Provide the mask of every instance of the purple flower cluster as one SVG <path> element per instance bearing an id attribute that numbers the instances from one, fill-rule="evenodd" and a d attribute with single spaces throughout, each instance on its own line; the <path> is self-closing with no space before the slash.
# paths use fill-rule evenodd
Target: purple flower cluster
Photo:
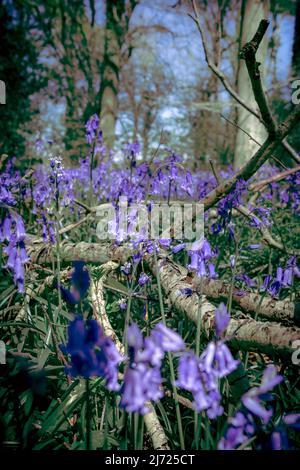
<path id="1" fill-rule="evenodd" d="M 210 342 L 199 358 L 191 351 L 184 353 L 180 358 L 178 370 L 178 377 L 176 385 L 192 393 L 194 398 L 194 406 L 197 411 L 206 411 L 208 417 L 214 419 L 223 414 L 223 408 L 221 405 L 221 395 L 219 389 L 219 380 L 228 375 L 235 370 L 239 362 L 234 359 L 225 342 L 220 340 Z M 219 338 L 222 335 L 227 327 L 230 320 L 230 317 L 224 304 L 221 304 L 215 313 L 216 333 Z"/>
<path id="2" fill-rule="evenodd" d="M 251 226 L 256 228 L 267 227 L 271 225 L 271 220 L 270 222 L 269 217 L 271 210 L 270 208 L 261 207 L 257 207 L 253 208 L 252 206 L 248 206 L 251 212 L 250 225 Z"/>
<path id="3" fill-rule="evenodd" d="M 218 205 L 217 210 L 219 217 L 218 221 L 212 225 L 212 233 L 217 234 L 227 227 L 229 231 L 230 238 L 234 238 L 234 230 L 233 226 L 231 222 L 232 216 L 232 209 L 236 207 L 241 203 L 242 197 L 246 190 L 247 184 L 243 179 L 239 179 L 236 183 L 234 187 L 229 194 L 222 198 Z"/>
<path id="4" fill-rule="evenodd" d="M 123 357 L 119 353 L 112 339 L 104 335 L 102 329 L 99 325 L 96 320 L 90 319 L 86 321 L 80 316 L 76 316 L 74 320 L 70 322 L 68 329 L 68 341 L 66 345 L 61 346 L 62 352 L 69 354 L 71 358 L 71 366 L 67 369 L 67 373 L 74 377 L 80 376 L 87 378 L 98 376 L 105 378 L 108 390 L 118 391 L 120 387 L 118 383 L 118 366 L 123 361 Z"/>
<path id="5" fill-rule="evenodd" d="M 282 288 L 287 288 L 291 286 L 293 282 L 293 277 L 296 276 L 300 278 L 300 271 L 297 265 L 295 255 L 287 261 L 287 265 L 285 269 L 278 267 L 276 272 L 276 276 L 267 275 L 264 279 L 263 285 L 261 287 L 261 291 L 267 291 L 272 297 L 276 297 L 279 293 Z"/>
<path id="6" fill-rule="evenodd" d="M 288 432 L 289 428 L 299 431 L 300 429 L 300 413 L 294 413 L 283 416 L 280 422 L 275 428 L 272 433 L 270 438 L 270 442 L 268 447 L 274 450 L 288 450 L 290 447 L 288 437 Z"/>
<path id="7" fill-rule="evenodd" d="M 257 420 L 258 418 L 261 426 L 266 426 L 273 415 L 273 411 L 271 408 L 267 409 L 264 402 L 271 399 L 272 397 L 269 392 L 284 379 L 277 373 L 275 366 L 269 365 L 265 370 L 262 379 L 261 385 L 251 389 L 243 395 L 241 400 L 242 406 L 233 417 L 228 420 L 229 425 L 224 437 L 220 441 L 218 445 L 218 450 L 232 450 L 245 443 L 253 436 L 258 428 Z"/>
<path id="8" fill-rule="evenodd" d="M 210 261 L 215 255 L 207 239 L 203 238 L 198 240 L 193 243 L 191 248 L 188 252 L 190 256 L 190 262 L 187 267 L 191 270 L 195 271 L 199 277 L 205 277 L 207 276 L 214 280 L 217 277 L 213 263 Z"/>
<path id="9" fill-rule="evenodd" d="M 59 287 L 61 291 L 62 295 L 64 299 L 68 304 L 73 306 L 81 302 L 86 295 L 89 288 L 90 282 L 90 277 L 88 272 L 83 261 L 73 261 L 73 271 L 71 275 L 71 288 L 70 290 L 66 288 L 61 285 Z"/>
<path id="10" fill-rule="evenodd" d="M 86 139 L 88 144 L 91 145 L 93 142 L 98 143 L 102 142 L 102 132 L 100 128 L 100 121 L 99 116 L 95 113 L 90 117 L 86 123 L 85 127 L 86 129 Z"/>
<path id="11" fill-rule="evenodd" d="M 139 285 L 142 286 L 146 285 L 150 280 L 150 278 L 146 273 L 142 272 L 139 277 L 138 282 Z"/>
<path id="12" fill-rule="evenodd" d="M 25 263 L 29 261 L 29 259 L 26 253 L 25 242 L 26 235 L 24 223 L 22 217 L 13 211 L 7 211 L 6 217 L 5 217 L 0 226 L 0 242 L 9 242 L 4 248 L 4 252 L 7 256 L 6 267 L 13 271 L 14 275 L 14 281 L 20 293 L 24 293 L 25 271 L 24 267 Z"/>
<path id="13" fill-rule="evenodd" d="M 147 401 L 158 401 L 162 396 L 162 379 L 160 369 L 165 352 L 178 352 L 185 349 L 185 345 L 181 337 L 161 323 L 158 323 L 145 340 L 140 330 L 136 324 L 132 324 L 128 329 L 127 339 L 129 350 L 129 363 L 126 368 L 124 376 L 124 383 L 121 390 L 122 397 L 120 405 L 128 412 L 136 412 L 143 414 L 148 413 Z"/>

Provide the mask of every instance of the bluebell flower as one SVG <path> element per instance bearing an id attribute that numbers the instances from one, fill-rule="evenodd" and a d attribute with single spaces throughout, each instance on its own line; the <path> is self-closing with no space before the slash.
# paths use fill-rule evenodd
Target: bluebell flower
<path id="1" fill-rule="evenodd" d="M 219 338 L 226 329 L 228 325 L 230 320 L 230 316 L 224 303 L 220 303 L 219 307 L 215 310 L 215 314 L 216 334 Z"/>
<path id="2" fill-rule="evenodd" d="M 102 140 L 102 132 L 100 128 L 99 129 L 100 121 L 99 116 L 95 113 L 90 117 L 85 126 L 86 130 L 86 139 L 89 145 L 91 145 L 94 141 L 101 142 Z"/>
<path id="3" fill-rule="evenodd" d="M 127 332 L 128 351 L 129 355 L 129 361 L 124 374 L 124 381 L 121 392 L 121 401 L 120 406 L 126 409 L 127 412 L 136 412 L 143 414 L 148 413 L 147 400 L 156 401 L 162 397 L 162 380 L 160 369 L 164 355 L 168 351 L 177 352 L 185 348 L 184 342 L 180 336 L 159 322 L 155 327 L 147 338 L 144 339 L 139 327 L 135 324 L 130 325 Z"/>
<path id="4" fill-rule="evenodd" d="M 181 250 L 185 249 L 186 245 L 185 243 L 182 243 L 178 244 L 172 247 L 172 253 L 176 254 L 177 253 L 180 251 L 183 251 Z"/>
<path id="5" fill-rule="evenodd" d="M 154 328 L 151 332 L 150 338 L 165 352 L 177 352 L 185 349 L 185 344 L 181 336 L 160 322 Z"/>
<path id="6" fill-rule="evenodd" d="M 87 293 L 88 290 L 90 285 L 90 277 L 88 272 L 83 261 L 74 261 L 73 264 L 73 269 L 74 267 L 71 277 L 71 281 L 74 291 L 80 300 L 84 298 Z"/>
<path id="7" fill-rule="evenodd" d="M 273 409 L 266 409 L 265 402 L 271 399 L 273 397 L 268 393 L 272 390 L 283 380 L 282 376 L 278 375 L 275 366 L 269 364 L 264 371 L 260 386 L 252 388 L 242 396 L 241 400 L 242 406 L 233 417 L 228 420 L 229 425 L 224 436 L 220 441 L 218 445 L 218 450 L 233 450 L 253 436 L 258 428 L 260 422 L 263 430 L 269 422 L 273 414 Z M 280 444 L 280 436 L 276 433 L 273 437 L 273 443 L 276 448 Z"/>
<path id="8" fill-rule="evenodd" d="M 180 291 L 180 293 L 187 296 L 191 296 L 193 293 L 194 292 L 192 288 L 186 287 L 185 288 L 181 288 Z"/>
<path id="9" fill-rule="evenodd" d="M 223 413 L 223 409 L 220 404 L 221 400 L 221 395 L 218 389 L 218 379 L 216 375 L 206 370 L 204 362 L 192 352 L 186 352 L 180 357 L 178 369 L 178 377 L 175 383 L 177 386 L 192 393 L 194 400 L 193 405 L 196 411 L 205 411 L 212 420 Z"/>
<path id="10" fill-rule="evenodd" d="M 130 262 L 126 262 L 122 267 L 121 265 L 121 270 L 127 277 L 131 272 L 132 268 L 132 264 Z"/>
<path id="11" fill-rule="evenodd" d="M 187 268 L 196 272 L 197 276 L 202 277 L 211 276 L 212 278 L 216 278 L 215 268 L 211 262 L 211 258 L 215 256 L 215 254 L 212 249 L 207 239 L 203 238 L 196 241 L 192 244 L 191 248 L 188 252 L 190 256 L 190 262 L 187 267 Z M 206 271 L 208 266 L 208 272 Z"/>
<path id="12" fill-rule="evenodd" d="M 106 379 L 106 385 L 109 390 L 118 391 L 120 387 L 118 383 L 118 366 L 123 360 L 111 338 L 105 336 L 100 326 L 95 320 L 91 319 L 86 321 L 81 316 L 77 316 L 70 323 L 68 329 L 68 341 L 66 345 L 61 345 L 61 350 L 65 353 L 69 354 L 71 359 L 71 365 L 65 371 L 73 377 L 81 376 L 87 378 L 98 376 L 102 377 Z"/>
<path id="13" fill-rule="evenodd" d="M 8 214 L 3 223 L 0 231 L 1 241 L 8 241 L 8 245 L 4 246 L 3 250 L 7 257 L 6 267 L 12 271 L 14 276 L 14 282 L 18 289 L 18 292 L 24 293 L 25 289 L 25 270 L 24 266 L 29 260 L 26 251 L 25 242 L 26 234 L 23 219 L 17 214 L 12 215 Z"/>
<path id="14" fill-rule="evenodd" d="M 120 300 L 118 303 L 120 310 L 124 311 L 125 310 L 127 309 L 127 304 L 125 300 Z"/>
<path id="15" fill-rule="evenodd" d="M 86 295 L 90 285 L 90 277 L 88 272 L 83 261 L 73 261 L 73 271 L 71 275 L 71 288 L 70 290 L 61 285 L 59 287 L 63 297 L 66 302 L 71 305 L 75 305 L 82 301 Z"/>
<path id="16" fill-rule="evenodd" d="M 140 363 L 136 365 L 127 367 L 124 376 L 124 382 L 121 391 L 121 398 L 120 407 L 125 408 L 128 413 L 138 412 L 141 416 L 149 412 L 149 408 L 147 406 L 147 401 L 158 401 L 163 395 L 161 388 L 162 382 L 162 378 L 158 369 L 154 368 L 149 368 L 146 364 Z"/>
<path id="17" fill-rule="evenodd" d="M 148 283 L 150 279 L 148 275 L 143 272 L 142 272 L 139 277 L 138 282 L 139 285 L 142 286 L 143 286 Z"/>
<path id="18" fill-rule="evenodd" d="M 217 210 L 219 217 L 218 221 L 212 225 L 212 233 L 216 234 L 220 233 L 224 228 L 229 228 L 229 235 L 231 239 L 234 238 L 234 229 L 232 224 L 231 226 L 232 213 L 232 209 L 236 207 L 241 204 L 242 197 L 246 190 L 247 184 L 243 179 L 239 179 L 236 183 L 232 189 L 229 194 L 222 198 L 218 204 Z"/>
<path id="19" fill-rule="evenodd" d="M 197 411 L 206 411 L 208 417 L 214 419 L 218 416 L 222 415 L 224 410 L 221 404 L 221 395 L 219 389 L 219 380 L 223 377 L 227 376 L 237 368 L 239 361 L 235 360 L 224 341 L 219 340 L 217 341 L 211 341 L 199 357 L 190 351 L 181 355 L 178 368 L 178 378 L 175 385 L 191 392 L 194 398 L 194 406 Z M 217 335 L 220 336 L 226 328 L 230 319 L 225 305 L 221 304 L 216 314 L 216 327 Z"/>
<path id="20" fill-rule="evenodd" d="M 241 274 L 239 274 L 235 276 L 235 279 L 240 281 L 244 283 L 249 287 L 254 287 L 256 286 L 256 282 L 252 279 L 245 273 Z"/>

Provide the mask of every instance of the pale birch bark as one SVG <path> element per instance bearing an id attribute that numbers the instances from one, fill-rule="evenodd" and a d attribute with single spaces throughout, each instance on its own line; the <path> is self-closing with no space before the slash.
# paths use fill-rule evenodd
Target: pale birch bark
<path id="1" fill-rule="evenodd" d="M 276 300 L 268 296 L 264 297 L 261 301 L 262 294 L 255 293 L 247 291 L 242 293 L 240 289 L 234 287 L 232 299 L 234 304 L 247 313 L 255 314 L 257 313 L 261 316 L 270 320 L 288 323 L 300 324 L 298 309 L 295 304 L 289 300 Z M 220 280 L 213 280 L 205 279 L 203 283 L 203 292 L 208 298 L 221 301 L 227 301 L 230 291 L 230 285 Z M 198 293 L 200 289 L 200 279 L 195 276 L 193 279 L 193 285 Z"/>
<path id="2" fill-rule="evenodd" d="M 226 336 L 230 345 L 239 350 L 248 351 L 256 351 L 285 358 L 291 357 L 294 351 L 293 344 L 295 341 L 300 339 L 300 328 L 294 327 L 287 327 L 277 323 L 256 321 L 250 317 L 244 316 L 232 317 L 226 331 Z M 187 280 L 187 270 L 164 258 L 158 259 L 158 269 L 162 286 L 169 300 L 174 308 L 186 316 L 196 324 L 199 310 L 199 296 L 195 293 L 189 296 L 183 294 L 181 289 L 192 286 Z M 216 307 L 209 302 L 205 296 L 203 296 L 201 308 L 201 312 L 202 332 L 208 339 L 214 335 L 215 327 L 215 313 Z M 156 274 L 156 267 L 153 258 L 149 258 L 148 262 L 153 274 Z"/>
<path id="3" fill-rule="evenodd" d="M 243 0 L 241 19 L 241 43 L 242 47 L 246 43 L 251 40 L 255 33 L 258 25 L 262 19 L 267 19 L 269 10 L 269 0 Z M 237 115 L 237 124 L 248 133 L 256 140 L 262 144 L 268 136 L 264 125 L 258 121 L 256 117 L 250 113 L 242 106 L 238 106 Z M 234 160 L 234 168 L 237 169 L 243 166 L 259 148 L 256 142 L 248 137 L 242 130 L 237 129 Z M 238 83 L 238 95 L 252 108 L 257 110 L 257 104 L 253 92 L 246 65 L 244 60 L 239 59 L 238 76 L 237 85 Z M 264 70 L 266 67 L 266 61 L 268 46 L 268 40 L 267 35 L 265 35 L 257 52 L 257 61 L 264 65 Z M 262 73 L 266 75 L 265 69 Z"/>

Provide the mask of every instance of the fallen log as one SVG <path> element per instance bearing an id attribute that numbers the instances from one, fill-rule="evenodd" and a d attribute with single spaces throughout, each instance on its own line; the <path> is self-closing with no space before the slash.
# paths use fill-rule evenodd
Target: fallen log
<path id="1" fill-rule="evenodd" d="M 62 262 L 70 262 L 80 260 L 91 263 L 103 264 L 112 261 L 123 263 L 129 258 L 132 253 L 132 248 L 124 246 L 115 247 L 109 244 L 89 243 L 81 242 L 77 244 L 71 243 L 67 243 L 61 247 L 60 257 Z M 295 322 L 298 325 L 300 321 L 300 308 L 299 303 L 294 303 L 286 300 L 282 301 L 278 301 L 268 297 L 263 300 L 259 309 L 259 315 L 270 320 L 281 321 L 287 323 Z M 229 287 L 223 281 L 217 280 L 204 280 L 203 286 L 205 295 L 210 299 L 219 300 L 227 300 L 229 292 Z M 259 300 L 259 295 L 249 292 L 245 295 L 241 297 L 239 289 L 234 288 L 233 293 L 233 300 L 236 306 L 237 306 L 246 313 L 256 313 Z M 29 250 L 31 261 L 40 264 L 52 262 L 52 257 L 51 252 L 39 245 L 32 245 Z M 187 281 L 188 271 L 183 267 L 175 266 L 182 271 L 183 278 Z M 199 282 L 195 276 L 192 282 L 197 291 L 199 288 Z M 185 285 L 191 287 L 190 282 Z"/>
<path id="2" fill-rule="evenodd" d="M 108 243 L 94 243 L 80 242 L 78 243 L 65 243 L 60 246 L 60 258 L 61 262 L 71 262 L 75 260 L 81 260 L 87 263 L 94 263 L 103 264 L 113 260 L 121 260 L 122 256 L 124 257 L 124 247 L 114 247 Z M 38 244 L 26 244 L 27 251 L 31 262 L 41 264 L 48 264 L 52 263 L 54 254 L 53 251 L 53 247 L 44 243 Z"/>
<path id="3" fill-rule="evenodd" d="M 232 297 L 233 303 L 246 313 L 257 314 L 272 321 L 277 321 L 285 323 L 294 323 L 300 327 L 300 304 L 292 302 L 288 300 L 276 300 L 268 296 L 261 300 L 261 294 L 250 292 L 242 292 L 241 289 L 234 287 Z M 204 279 L 202 284 L 203 292 L 208 298 L 221 301 L 227 301 L 230 291 L 230 285 L 220 280 L 216 280 Z M 192 284 L 194 289 L 199 293 L 201 281 L 197 276 L 194 276 Z"/>
<path id="4" fill-rule="evenodd" d="M 300 340 L 300 328 L 284 326 L 278 323 L 257 321 L 247 316 L 232 317 L 226 331 L 226 335 L 228 342 L 233 348 L 244 351 L 255 351 L 267 354 L 272 356 L 277 355 L 282 358 L 286 358 L 290 357 L 294 351 L 293 344 L 296 340 Z M 158 273 L 160 277 L 162 287 L 171 303 L 176 310 L 186 316 L 196 324 L 199 308 L 199 296 L 196 292 L 189 296 L 182 293 L 182 289 L 191 287 L 190 283 L 187 283 L 185 269 L 162 257 L 158 259 Z M 202 331 L 208 340 L 214 335 L 215 327 L 215 311 L 216 307 L 209 302 L 205 296 L 203 296 L 201 307 L 201 315 Z M 153 257 L 149 257 L 147 261 L 152 272 L 156 275 L 157 271 L 155 261 Z"/>
<path id="5" fill-rule="evenodd" d="M 114 263 L 107 263 L 106 274 L 98 281 L 91 281 L 91 297 L 95 319 L 97 320 L 103 329 L 104 334 L 112 338 L 117 348 L 122 355 L 124 355 L 124 346 L 118 338 L 111 324 L 106 312 L 103 291 L 103 283 L 108 273 L 115 268 Z M 168 441 L 163 428 L 160 423 L 154 407 L 150 401 L 146 404 L 151 411 L 144 416 L 145 427 L 152 442 L 153 450 L 169 450 Z"/>

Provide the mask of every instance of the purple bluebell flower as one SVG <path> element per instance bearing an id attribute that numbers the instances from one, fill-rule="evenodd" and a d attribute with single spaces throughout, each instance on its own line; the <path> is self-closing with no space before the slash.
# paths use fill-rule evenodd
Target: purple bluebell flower
<path id="1" fill-rule="evenodd" d="M 256 282 L 252 279 L 245 273 L 234 276 L 236 277 L 235 278 L 235 279 L 240 281 L 244 283 L 249 287 L 254 287 L 256 286 Z"/>
<path id="2" fill-rule="evenodd" d="M 273 431 L 270 438 L 270 443 L 269 447 L 273 450 L 289 450 L 290 446 L 288 437 L 288 433 L 289 427 L 298 431 L 300 430 L 300 413 L 293 413 L 283 416 L 280 422 L 276 426 Z"/>
<path id="3" fill-rule="evenodd" d="M 142 286 L 143 286 L 149 282 L 150 278 L 148 275 L 143 272 L 142 272 L 139 277 L 138 282 L 139 285 Z"/>
<path id="4" fill-rule="evenodd" d="M 25 289 L 25 271 L 24 267 L 25 263 L 29 261 L 26 251 L 25 242 L 26 235 L 24 223 L 22 217 L 15 213 L 11 214 L 9 212 L 1 226 L 0 234 L 2 242 L 7 240 L 8 244 L 2 248 L 7 257 L 6 267 L 12 271 L 14 275 L 14 281 L 20 293 L 24 293 Z"/>
<path id="5" fill-rule="evenodd" d="M 107 388 L 111 390 L 118 391 L 120 387 L 118 383 L 118 366 L 123 360 L 111 338 L 104 336 L 102 329 L 95 320 L 89 320 L 85 321 L 81 316 L 77 316 L 70 323 L 68 329 L 68 341 L 66 345 L 61 346 L 62 351 L 70 355 L 71 359 L 71 365 L 66 369 L 67 373 L 74 377 L 80 376 L 87 378 L 98 376 L 105 378 Z"/>
<path id="6" fill-rule="evenodd" d="M 219 307 L 215 310 L 215 312 L 216 334 L 219 338 L 226 329 L 228 325 L 230 320 L 230 316 L 224 303 L 220 303 Z"/>
<path id="7" fill-rule="evenodd" d="M 14 271 L 14 281 L 18 288 L 18 290 L 20 293 L 24 293 L 25 289 L 25 283 L 24 285 L 25 279 L 25 274 L 23 265 L 20 257 L 18 255 L 15 260 Z"/>
<path id="8" fill-rule="evenodd" d="M 269 421 L 273 414 L 273 410 L 267 410 L 261 403 L 257 397 L 252 397 L 248 395 L 246 395 L 242 397 L 242 402 L 243 404 L 253 416 L 259 417 L 263 422 L 266 425 Z"/>
<path id="9" fill-rule="evenodd" d="M 293 270 L 292 268 L 288 268 L 284 270 L 282 281 L 283 286 L 285 286 L 287 287 L 292 285 L 293 275 Z"/>
<path id="10" fill-rule="evenodd" d="M 225 228 L 230 226 L 232 215 L 232 209 L 236 207 L 241 203 L 242 197 L 246 190 L 247 184 L 243 179 L 239 179 L 236 183 L 233 189 L 219 202 L 217 210 L 219 217 L 218 221 L 212 225 L 212 231 L 215 235 L 219 233 Z M 230 228 L 230 238 L 234 238 L 234 230 L 232 225 Z"/>
<path id="11" fill-rule="evenodd" d="M 192 288 L 186 287 L 185 288 L 181 288 L 180 291 L 180 293 L 187 296 L 191 296 L 193 293 L 194 292 Z"/>
<path id="12" fill-rule="evenodd" d="M 217 279 L 218 277 L 218 275 L 215 270 L 215 266 L 211 263 L 208 263 L 208 275 L 210 279 Z"/>
<path id="13" fill-rule="evenodd" d="M 206 411 L 208 417 L 214 419 L 218 416 L 222 415 L 224 410 L 221 404 L 221 395 L 219 389 L 219 379 L 229 374 L 236 369 L 238 362 L 234 360 L 229 350 L 222 340 L 217 342 L 210 342 L 199 358 L 191 351 L 185 353 L 180 357 L 178 369 L 178 378 L 175 385 L 191 392 L 194 398 L 194 406 L 197 411 Z"/>
<path id="14" fill-rule="evenodd" d="M 127 309 L 127 304 L 125 300 L 120 300 L 118 304 L 120 309 L 121 310 L 123 311 Z"/>
<path id="15" fill-rule="evenodd" d="M 66 302 L 71 305 L 75 305 L 82 301 L 86 295 L 90 285 L 90 278 L 89 273 L 85 267 L 85 263 L 81 261 L 73 261 L 73 271 L 71 277 L 71 288 L 70 290 L 61 285 L 59 287 L 63 297 Z"/>
<path id="16" fill-rule="evenodd" d="M 6 240 L 7 241 L 9 241 L 11 237 L 12 233 L 12 218 L 11 220 L 10 214 L 8 214 L 1 223 L 0 228 L 0 241 L 2 242 Z"/>
<path id="17" fill-rule="evenodd" d="M 200 357 L 200 361 L 202 361 L 206 372 L 213 374 L 220 378 L 227 376 L 237 368 L 239 361 L 234 359 L 231 353 L 226 344 L 222 340 L 215 343 L 211 341 Z"/>
<path id="18" fill-rule="evenodd" d="M 181 336 L 160 322 L 154 328 L 151 332 L 150 338 L 165 352 L 177 352 L 185 349 L 185 344 Z"/>
<path id="19" fill-rule="evenodd" d="M 146 404 L 148 400 L 156 401 L 163 396 L 161 391 L 162 379 L 160 369 L 164 354 L 168 351 L 177 352 L 185 348 L 182 338 L 159 322 L 151 332 L 149 337 L 144 339 L 140 330 L 136 324 L 132 324 L 128 329 L 127 334 L 129 361 L 124 374 L 124 381 L 121 392 L 121 407 L 125 408 L 127 412 L 137 412 L 141 414 L 146 414 L 149 410 Z"/>
<path id="20" fill-rule="evenodd" d="M 283 422 L 287 425 L 300 429 L 300 413 L 290 413 L 292 414 L 288 414 L 283 417 Z"/>
<path id="21" fill-rule="evenodd" d="M 181 388 L 191 392 L 193 395 L 194 400 L 193 405 L 196 410 L 200 412 L 205 410 L 212 420 L 223 413 L 223 409 L 220 404 L 221 396 L 218 387 L 218 383 L 217 376 L 205 370 L 205 366 L 195 354 L 191 352 L 187 352 L 180 357 L 178 369 L 178 378 L 175 384 Z"/>
<path id="22" fill-rule="evenodd" d="M 252 208 L 254 207 L 249 206 L 250 212 L 251 210 L 250 222 L 250 226 L 257 227 L 255 228 L 267 227 L 271 225 L 271 223 L 268 218 L 270 214 L 271 209 L 270 208 L 258 207 Z M 255 215 L 257 213 L 258 217 Z"/>
<path id="23" fill-rule="evenodd" d="M 127 367 L 124 376 L 124 382 L 121 391 L 121 399 L 120 406 L 130 413 L 136 412 L 143 415 L 149 412 L 147 404 L 148 401 L 157 401 L 164 395 L 161 389 L 162 379 L 159 369 L 146 367 L 148 366 L 142 362 L 138 364 Z"/>
<path id="24" fill-rule="evenodd" d="M 126 154 L 127 155 L 132 157 L 136 157 L 136 156 L 140 151 L 140 145 L 138 141 L 134 141 L 134 142 L 126 144 L 124 150 Z"/>
<path id="25" fill-rule="evenodd" d="M 100 120 L 98 115 L 95 113 L 90 117 L 85 126 L 86 130 L 86 139 L 88 144 L 91 145 L 94 141 L 101 142 L 102 140 L 102 132 L 100 128 L 99 129 L 100 124 Z"/>
<path id="26" fill-rule="evenodd" d="M 259 425 L 258 419 L 264 429 L 269 422 L 273 414 L 273 409 L 267 409 L 264 402 L 273 398 L 268 393 L 284 379 L 278 374 L 274 365 L 268 365 L 264 372 L 260 386 L 252 388 L 242 396 L 241 400 L 242 406 L 233 417 L 228 420 L 228 427 L 224 437 L 220 441 L 218 445 L 218 450 L 230 450 L 236 448 L 254 435 Z M 273 437 L 273 445 L 277 448 L 280 444 L 280 436 L 275 434 Z"/>
<path id="27" fill-rule="evenodd" d="M 132 268 L 132 264 L 130 262 L 126 262 L 122 267 L 121 265 L 121 270 L 127 277 L 131 272 Z"/>
<path id="28" fill-rule="evenodd" d="M 215 270 L 210 260 L 215 255 L 208 241 L 204 238 L 196 241 L 192 244 L 191 248 L 188 252 L 190 256 L 190 262 L 187 267 L 191 270 L 196 271 L 198 277 L 205 277 L 211 275 L 214 279 L 216 276 Z M 208 266 L 208 273 L 207 270 L 207 264 Z"/>
<path id="29" fill-rule="evenodd" d="M 83 261 L 73 261 L 73 269 L 74 267 L 71 277 L 71 282 L 74 290 L 73 294 L 77 296 L 79 300 L 82 300 L 85 296 L 86 295 L 90 285 L 90 278 L 89 273 L 87 270 Z"/>
<path id="30" fill-rule="evenodd" d="M 264 279 L 263 285 L 261 286 L 261 290 L 263 291 L 267 291 L 272 297 L 276 297 L 278 294 L 282 286 L 282 283 L 277 278 L 273 279 L 271 275 L 267 275 Z"/>
<path id="31" fill-rule="evenodd" d="M 177 253 L 180 251 L 183 251 L 181 250 L 185 249 L 186 245 L 185 243 L 182 243 L 178 244 L 172 247 L 172 253 L 176 254 Z"/>

